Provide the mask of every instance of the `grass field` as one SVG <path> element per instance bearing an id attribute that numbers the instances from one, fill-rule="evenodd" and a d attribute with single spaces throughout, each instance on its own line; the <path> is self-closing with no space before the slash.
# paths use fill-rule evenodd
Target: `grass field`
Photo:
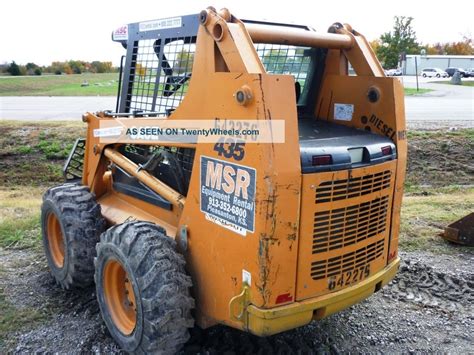
<path id="1" fill-rule="evenodd" d="M 118 73 L 109 73 L 105 74 L 94 74 L 60 75 L 26 76 L 16 77 L 0 77 L 0 96 L 116 96 L 118 87 Z M 405 96 L 421 95 L 434 90 L 429 89 L 419 89 L 419 91 L 413 88 L 405 88 Z M 154 84 L 147 85 L 141 84 L 146 92 L 150 92 L 154 90 Z M 81 84 L 86 81 L 90 84 L 82 88 Z"/>
<path id="2" fill-rule="evenodd" d="M 417 90 L 416 88 L 405 88 L 404 91 L 406 96 L 409 96 L 420 95 L 430 92 L 434 91 L 432 89 L 428 89 L 422 88 Z"/>
<path id="3" fill-rule="evenodd" d="M 461 85 L 461 86 L 465 86 L 472 87 L 474 86 L 474 81 L 470 81 L 462 80 Z M 442 84 L 455 85 L 448 81 L 435 81 L 437 82 L 432 82 L 438 84 Z"/>
<path id="4" fill-rule="evenodd" d="M 11 77 L 0 77 L 0 96 L 116 96 L 118 87 L 118 73 L 107 73 L 105 74 L 88 74 L 66 75 L 53 75 L 33 76 Z M 89 86 L 81 86 L 83 82 L 87 82 Z"/>
<path id="5" fill-rule="evenodd" d="M 434 189 L 429 193 L 411 194 L 409 193 L 404 196 L 403 205 L 401 216 L 401 225 L 400 246 L 402 250 L 427 250 L 446 253 L 446 246 L 450 244 L 443 240 L 440 235 L 444 230 L 445 226 L 464 216 L 474 209 L 474 187 L 459 186 L 452 187 L 451 191 L 442 188 Z M 456 252 L 457 248 L 448 251 Z"/>

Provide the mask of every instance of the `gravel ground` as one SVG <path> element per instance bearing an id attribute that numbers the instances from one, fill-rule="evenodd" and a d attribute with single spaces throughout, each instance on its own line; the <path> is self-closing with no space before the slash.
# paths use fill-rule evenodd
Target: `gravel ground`
<path id="1" fill-rule="evenodd" d="M 474 319 L 474 252 L 468 252 L 446 255 L 438 255 L 419 252 L 401 253 L 402 261 L 400 272 L 393 282 L 367 300 L 344 311 L 296 330 L 267 338 L 259 338 L 221 325 L 204 331 L 195 330 L 191 339 L 183 350 L 183 354 L 238 354 L 242 353 L 277 354 L 333 354 L 351 352 L 356 353 L 417 352 L 474 353 L 472 326 Z M 57 286 L 48 272 L 45 259 L 39 252 L 30 250 L 18 251 L 0 250 L 0 265 L 3 271 L 0 287 L 6 290 L 7 299 L 19 307 L 29 307 L 43 310 L 47 315 L 46 320 L 21 331 L 10 335 L 0 352 L 26 353 L 35 352 L 74 353 L 83 352 L 106 353 L 121 353 L 119 349 L 109 335 L 100 315 L 93 288 L 79 292 L 63 291 Z"/>

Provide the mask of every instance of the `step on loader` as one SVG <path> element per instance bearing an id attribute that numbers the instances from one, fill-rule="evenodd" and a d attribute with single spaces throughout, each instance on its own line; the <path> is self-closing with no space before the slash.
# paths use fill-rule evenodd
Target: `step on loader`
<path id="1" fill-rule="evenodd" d="M 187 342 L 192 326 L 206 328 L 221 324 L 264 337 L 299 327 L 344 309 L 369 297 L 393 278 L 399 266 L 398 247 L 399 223 L 407 154 L 403 87 L 398 79 L 387 77 L 365 38 L 348 24 L 335 23 L 324 33 L 304 26 L 239 19 L 228 10 L 210 7 L 198 14 L 128 24 L 114 31 L 112 37 L 125 48 L 120 74 L 120 85 L 115 110 L 84 114 L 88 136 L 77 141 L 64 168 L 66 182 L 45 192 L 42 208 L 42 233 L 46 257 L 55 280 L 65 289 L 86 287 L 95 283 L 97 298 L 105 325 L 123 350 L 133 353 L 175 353 Z M 213 143 L 200 134 L 195 140 L 163 139 L 162 125 L 194 124 L 198 129 L 204 121 L 229 128 Z M 283 123 L 283 129 L 270 131 L 271 137 L 281 135 L 284 139 L 264 142 L 243 137 L 237 127 L 249 121 L 264 125 Z"/>

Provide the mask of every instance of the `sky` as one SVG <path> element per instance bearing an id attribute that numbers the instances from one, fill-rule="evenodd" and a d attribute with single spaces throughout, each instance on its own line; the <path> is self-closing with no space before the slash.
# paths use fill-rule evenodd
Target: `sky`
<path id="1" fill-rule="evenodd" d="M 47 65 L 54 61 L 64 61 L 73 59 L 91 61 L 95 60 L 110 61 L 117 65 L 124 50 L 121 45 L 111 41 L 111 32 L 124 24 L 168 17 L 198 13 L 203 9 L 211 5 L 218 9 L 226 7 L 236 16 L 240 18 L 302 24 L 308 25 L 321 32 L 326 32 L 328 27 L 335 22 L 347 23 L 370 40 L 376 39 L 383 33 L 391 30 L 393 26 L 393 17 L 397 15 L 414 17 L 413 25 L 419 42 L 428 43 L 455 41 L 461 40 L 463 34 L 474 35 L 474 2 L 470 0 L 452 0 L 447 3 L 437 3 L 432 1 L 398 0 L 389 2 L 373 1 L 336 0 L 323 2 L 294 0 L 286 1 L 229 0 L 225 1 L 217 0 L 170 0 L 166 1 L 153 0 L 82 0 L 76 1 L 25 0 L 21 1 L 3 1 L 0 10 L 0 63 L 15 61 L 20 64 L 31 62 L 41 65 Z"/>

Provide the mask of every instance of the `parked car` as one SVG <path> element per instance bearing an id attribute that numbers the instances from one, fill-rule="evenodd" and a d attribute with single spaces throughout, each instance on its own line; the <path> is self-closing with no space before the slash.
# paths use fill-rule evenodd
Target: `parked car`
<path id="1" fill-rule="evenodd" d="M 474 68 L 467 68 L 466 71 L 467 76 L 470 77 L 474 77 Z"/>
<path id="2" fill-rule="evenodd" d="M 439 78 L 442 77 L 444 78 L 450 76 L 446 72 L 438 68 L 426 68 L 421 71 L 421 76 L 425 78 L 428 77 L 435 77 Z"/>
<path id="3" fill-rule="evenodd" d="M 452 77 L 456 71 L 459 71 L 462 78 L 463 77 L 467 77 L 469 76 L 464 69 L 460 68 L 459 68 L 452 67 L 448 68 L 444 71 L 448 73 L 449 77 Z"/>
<path id="4" fill-rule="evenodd" d="M 402 74 L 402 73 L 401 69 L 388 69 L 390 70 L 386 70 L 385 72 L 387 76 L 401 76 Z"/>

